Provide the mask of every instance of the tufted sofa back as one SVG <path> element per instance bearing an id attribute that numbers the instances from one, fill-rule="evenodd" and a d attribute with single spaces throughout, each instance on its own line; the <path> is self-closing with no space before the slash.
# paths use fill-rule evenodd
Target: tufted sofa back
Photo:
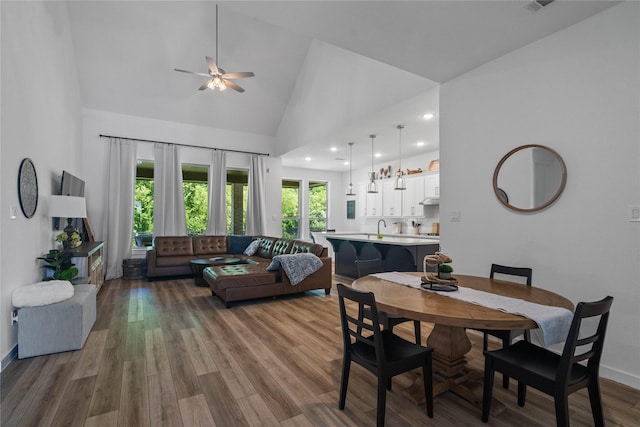
<path id="1" fill-rule="evenodd" d="M 228 236 L 159 236 L 154 239 L 154 247 L 159 257 L 168 256 L 192 256 L 221 254 L 225 254 L 229 253 L 228 241 Z M 277 237 L 261 236 L 261 243 L 255 255 L 264 258 L 271 259 L 274 255 L 305 253 L 313 253 L 319 257 L 326 256 L 325 249 L 322 245 L 304 241 Z"/>
<path id="2" fill-rule="evenodd" d="M 269 237 L 263 236 L 265 237 L 260 237 L 260 245 L 255 255 L 265 258 L 271 258 L 274 245 L 278 238 L 273 237 Z"/>
<path id="3" fill-rule="evenodd" d="M 204 254 L 224 254 L 228 253 L 227 244 L 228 237 L 223 235 L 224 236 L 193 236 L 193 250 L 195 255 Z"/>
<path id="4" fill-rule="evenodd" d="M 323 251 L 326 249 L 321 245 L 310 242 L 275 237 L 261 236 L 261 243 L 256 255 L 265 258 L 273 258 L 273 256 L 285 254 L 312 253 L 318 256 L 323 256 Z"/>
<path id="5" fill-rule="evenodd" d="M 278 255 L 287 254 L 290 252 L 290 248 L 293 242 L 292 240 L 288 239 L 278 239 L 274 242 L 272 250 L 271 257 Z"/>
<path id="6" fill-rule="evenodd" d="M 154 240 L 154 246 L 159 256 L 193 255 L 192 237 L 188 236 L 157 236 Z"/>
<path id="7" fill-rule="evenodd" d="M 319 257 L 322 256 L 323 252 L 325 249 L 322 245 L 314 243 L 296 240 L 291 241 L 291 248 L 288 253 L 294 254 L 301 253 L 312 253 Z"/>

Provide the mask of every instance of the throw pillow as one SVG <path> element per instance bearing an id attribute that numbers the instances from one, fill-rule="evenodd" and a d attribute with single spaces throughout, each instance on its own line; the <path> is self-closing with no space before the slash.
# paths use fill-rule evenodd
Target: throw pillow
<path id="1" fill-rule="evenodd" d="M 254 255 L 257 251 L 260 245 L 260 239 L 255 239 L 257 240 L 252 241 L 249 245 L 244 251 L 244 255 L 250 256 Z"/>
<path id="2" fill-rule="evenodd" d="M 280 260 L 275 257 L 274 257 L 269 265 L 266 269 L 268 271 L 278 271 L 281 265 Z"/>
<path id="3" fill-rule="evenodd" d="M 252 241 L 254 237 L 250 236 L 234 235 L 229 235 L 229 252 L 232 254 L 243 254 L 246 249 Z"/>

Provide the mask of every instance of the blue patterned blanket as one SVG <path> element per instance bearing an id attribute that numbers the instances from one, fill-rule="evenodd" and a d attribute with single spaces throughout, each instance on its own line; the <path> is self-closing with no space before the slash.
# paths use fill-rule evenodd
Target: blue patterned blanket
<path id="1" fill-rule="evenodd" d="M 322 261 L 315 254 L 307 253 L 300 253 L 298 254 L 286 254 L 273 256 L 271 264 L 267 268 L 268 271 L 277 271 L 281 266 L 289 279 L 292 285 L 297 285 L 307 277 L 320 269 L 323 265 Z"/>

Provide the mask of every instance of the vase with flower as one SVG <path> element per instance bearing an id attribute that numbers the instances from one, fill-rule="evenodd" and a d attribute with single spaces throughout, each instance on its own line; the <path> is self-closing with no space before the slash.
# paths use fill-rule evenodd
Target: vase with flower
<path id="1" fill-rule="evenodd" d="M 66 232 L 62 232 L 56 236 L 55 241 L 60 242 L 65 250 L 72 249 L 81 245 L 81 239 L 79 233 L 74 231 L 70 235 Z"/>

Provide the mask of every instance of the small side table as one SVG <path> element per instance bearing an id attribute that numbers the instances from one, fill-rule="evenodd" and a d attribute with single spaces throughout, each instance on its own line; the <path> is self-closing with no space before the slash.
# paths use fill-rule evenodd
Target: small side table
<path id="1" fill-rule="evenodd" d="M 195 259 L 190 261 L 194 276 L 196 286 L 203 287 L 208 287 L 208 285 L 203 278 L 203 272 L 205 268 L 212 266 L 224 265 L 239 264 L 243 262 L 243 260 L 239 258 L 231 258 L 213 259 Z"/>
<path id="2" fill-rule="evenodd" d="M 103 258 L 103 248 L 104 242 L 95 242 L 84 242 L 78 247 L 69 250 L 73 255 L 72 261 L 79 270 L 78 278 L 84 278 L 83 283 L 95 284 L 97 292 L 99 291 L 104 283 L 105 273 L 105 268 Z"/>

